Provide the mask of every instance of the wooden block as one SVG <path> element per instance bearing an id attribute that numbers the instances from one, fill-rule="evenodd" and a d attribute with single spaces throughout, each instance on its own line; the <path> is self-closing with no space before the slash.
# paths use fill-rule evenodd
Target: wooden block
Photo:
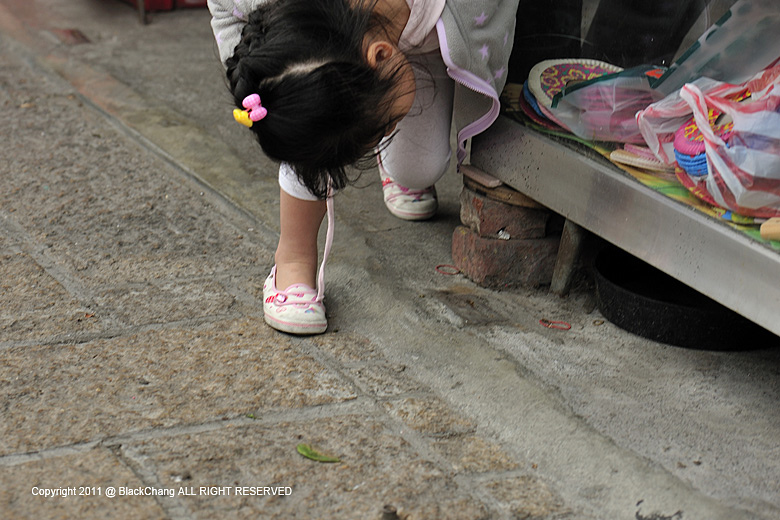
<path id="1" fill-rule="evenodd" d="M 538 209 L 546 209 L 545 207 L 528 197 L 506 185 L 502 185 L 495 188 L 488 188 L 464 176 L 464 186 L 476 192 L 493 200 L 516 206 Z"/>
<path id="2" fill-rule="evenodd" d="M 502 181 L 470 165 L 462 165 L 459 170 L 464 176 L 487 188 L 495 188 L 502 185 Z"/>

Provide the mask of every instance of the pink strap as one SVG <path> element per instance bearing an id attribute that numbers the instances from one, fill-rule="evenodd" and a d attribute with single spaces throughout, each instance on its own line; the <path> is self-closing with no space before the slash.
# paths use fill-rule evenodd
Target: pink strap
<path id="1" fill-rule="evenodd" d="M 330 180 L 329 179 L 328 188 L 328 193 L 326 202 L 327 212 L 327 227 L 325 249 L 324 247 L 323 257 L 319 272 L 317 286 L 317 297 L 316 301 L 321 302 L 324 297 L 324 285 L 325 274 L 324 276 L 326 262 L 332 246 L 334 236 L 335 216 L 333 197 L 333 192 Z"/>

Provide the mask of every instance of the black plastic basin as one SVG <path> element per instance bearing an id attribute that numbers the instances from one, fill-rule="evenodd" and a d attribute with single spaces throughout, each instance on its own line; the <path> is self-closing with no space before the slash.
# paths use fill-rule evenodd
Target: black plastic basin
<path id="1" fill-rule="evenodd" d="M 767 348 L 780 344 L 780 338 L 720 304 L 635 257 L 619 249 L 609 247 L 600 252 L 594 265 L 598 307 L 603 316 L 618 327 L 648 339 L 681 347 L 708 350 L 747 350 Z"/>

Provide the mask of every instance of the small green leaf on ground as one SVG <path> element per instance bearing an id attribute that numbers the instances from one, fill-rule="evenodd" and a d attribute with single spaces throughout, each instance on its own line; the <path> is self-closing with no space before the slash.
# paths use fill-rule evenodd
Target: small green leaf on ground
<path id="1" fill-rule="evenodd" d="M 318 462 L 329 463 L 333 463 L 340 462 L 340 459 L 338 457 L 334 457 L 323 454 L 314 449 L 311 445 L 307 444 L 298 444 L 297 449 L 298 453 L 307 458 Z"/>

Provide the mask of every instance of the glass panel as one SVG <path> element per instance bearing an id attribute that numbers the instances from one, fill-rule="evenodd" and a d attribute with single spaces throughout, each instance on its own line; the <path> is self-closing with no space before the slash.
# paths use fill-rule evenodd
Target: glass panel
<path id="1" fill-rule="evenodd" d="M 514 49 L 510 64 L 510 81 L 524 82 L 532 66 L 543 60 L 561 58 L 593 58 L 626 68 L 644 64 L 668 66 L 734 4 L 736 0 L 520 0 Z"/>

